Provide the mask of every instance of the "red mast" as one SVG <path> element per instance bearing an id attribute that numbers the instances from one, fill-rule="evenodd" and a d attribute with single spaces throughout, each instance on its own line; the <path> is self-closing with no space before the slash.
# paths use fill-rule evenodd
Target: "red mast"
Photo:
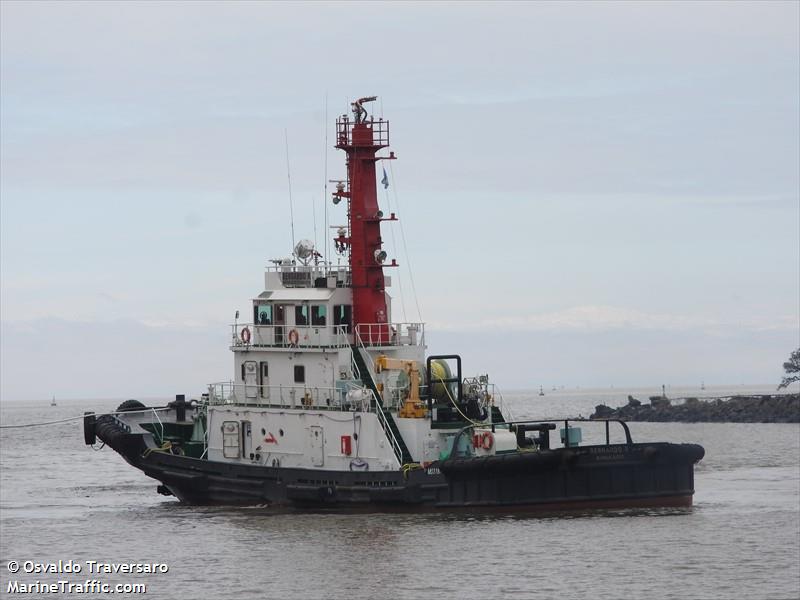
<path id="1" fill-rule="evenodd" d="M 346 114 L 337 119 L 337 140 L 336 147 L 345 151 L 347 155 L 348 187 L 339 186 L 333 195 L 337 202 L 343 197 L 348 198 L 349 237 L 340 236 L 335 239 L 340 250 L 349 247 L 349 259 L 353 297 L 353 327 L 357 328 L 362 340 L 368 344 L 382 344 L 389 342 L 389 331 L 383 267 L 387 255 L 382 249 L 380 226 L 382 220 L 394 220 L 394 214 L 388 219 L 384 219 L 377 202 L 376 161 L 385 158 L 394 159 L 394 152 L 388 157 L 376 157 L 376 153 L 389 145 L 389 123 L 381 118 L 377 121 L 367 117 L 367 111 L 361 104 L 376 100 L 375 96 L 362 98 L 352 103 L 353 121 Z M 392 260 L 391 266 L 396 266 L 396 262 Z"/>

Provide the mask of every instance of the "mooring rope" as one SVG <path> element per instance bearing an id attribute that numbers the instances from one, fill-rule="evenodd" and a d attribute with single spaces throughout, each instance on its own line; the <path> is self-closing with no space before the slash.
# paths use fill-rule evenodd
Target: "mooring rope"
<path id="1" fill-rule="evenodd" d="M 16 428 L 33 427 L 51 425 L 75 421 L 84 419 L 86 415 L 79 415 L 81 416 L 72 417 L 51 421 L 32 423 L 9 425 L 0 425 L 0 429 L 9 429 Z M 138 410 L 121 411 L 117 411 L 105 413 L 100 413 L 94 416 L 97 416 L 142 413 L 146 412 L 167 411 L 172 410 L 171 408 L 165 407 L 159 408 L 150 408 Z"/>

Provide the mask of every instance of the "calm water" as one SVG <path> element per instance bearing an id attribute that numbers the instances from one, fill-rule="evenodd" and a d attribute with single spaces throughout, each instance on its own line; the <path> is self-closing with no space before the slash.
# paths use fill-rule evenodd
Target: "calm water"
<path id="1" fill-rule="evenodd" d="M 273 513 L 263 508 L 187 508 L 155 493 L 156 483 L 133 469 L 111 450 L 94 451 L 83 444 L 80 422 L 40 428 L 1 430 L 0 440 L 0 597 L 17 597 L 8 593 L 7 561 L 163 562 L 169 564 L 169 573 L 152 575 L 87 575 L 35 575 L 11 576 L 21 582 L 98 579 L 108 583 L 146 583 L 148 598 L 350 598 L 635 598 L 720 598 L 775 599 L 800 597 L 800 426 L 793 424 L 630 424 L 634 440 L 697 442 L 705 445 L 707 456 L 697 467 L 695 505 L 692 509 L 618 511 L 542 516 L 507 515 L 384 514 L 364 515 Z M 644 400 L 658 390 L 561 390 L 539 398 L 535 392 L 505 394 L 517 418 L 588 415 L 595 404 L 621 405 L 630 391 Z M 0 410 L 3 425 L 57 419 L 92 410 L 112 410 L 118 402 L 62 402 L 55 408 L 44 403 L 4 404 Z M 699 390 L 667 390 L 672 396 L 700 394 Z M 753 388 L 706 389 L 708 395 Z"/>

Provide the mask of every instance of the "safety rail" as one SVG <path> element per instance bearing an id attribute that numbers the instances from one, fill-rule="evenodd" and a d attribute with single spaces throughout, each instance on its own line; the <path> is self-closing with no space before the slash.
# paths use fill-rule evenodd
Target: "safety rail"
<path id="1" fill-rule="evenodd" d="M 509 404 L 505 402 L 502 393 L 497 385 L 489 383 L 489 388 L 492 399 L 492 405 L 497 406 L 504 418 L 505 418 L 510 422 L 515 420 L 515 417 L 511 409 Z"/>
<path id="2" fill-rule="evenodd" d="M 152 413 L 154 416 L 160 428 L 160 437 L 163 441 L 164 437 L 164 426 L 156 410 L 152 408 Z"/>
<path id="3" fill-rule="evenodd" d="M 395 323 L 360 323 L 355 326 L 355 335 L 357 342 L 363 346 L 425 346 L 424 322 L 397 322 Z"/>
<path id="4" fill-rule="evenodd" d="M 367 369 L 370 378 L 374 383 L 376 373 L 374 360 L 366 348 L 360 337 L 356 334 L 355 339 L 355 348 L 351 348 L 353 352 L 359 352 Z M 353 366 L 359 371 L 359 379 L 363 380 L 363 375 L 358 367 L 358 363 L 353 355 Z"/>
<path id="5" fill-rule="evenodd" d="M 265 347 L 302 348 L 342 348 L 350 345 L 350 325 L 286 325 L 243 323 L 237 323 L 231 324 L 231 343 L 233 348 Z"/>
<path id="6" fill-rule="evenodd" d="M 356 359 L 356 355 L 355 354 L 358 350 L 351 347 L 351 367 L 353 378 L 359 380 L 363 381 L 361 370 Z"/>
<path id="7" fill-rule="evenodd" d="M 283 263 L 265 269 L 267 273 L 275 273 L 279 274 L 282 285 L 288 288 L 323 288 L 351 287 L 351 272 L 349 267 L 325 265 L 303 265 L 293 264 L 287 259 Z"/>
<path id="8" fill-rule="evenodd" d="M 241 405 L 274 408 L 302 408 L 318 410 L 325 410 L 369 412 L 369 395 L 366 388 L 347 380 L 341 380 L 336 387 L 320 387 L 280 385 L 252 385 L 230 382 L 221 382 L 208 384 L 208 402 L 209 406 L 228 405 Z M 354 390 L 363 390 L 362 398 L 349 393 Z"/>
<path id="9" fill-rule="evenodd" d="M 356 120 L 352 120 L 347 116 L 342 116 L 336 120 L 337 133 L 336 146 L 340 148 L 356 145 L 360 146 L 369 145 L 384 147 L 389 145 L 389 121 L 382 118 L 376 120 L 372 119 L 368 119 L 359 123 L 365 125 L 372 133 L 371 140 L 357 139 L 353 140 L 353 128 L 356 124 Z"/>
<path id="10" fill-rule="evenodd" d="M 404 463 L 402 449 L 393 431 L 391 426 L 378 398 L 373 390 L 369 390 L 372 396 L 372 403 L 375 407 L 375 413 L 391 445 L 400 465 Z"/>
<path id="11" fill-rule="evenodd" d="M 563 423 L 565 433 L 563 441 L 565 448 L 575 447 L 579 444 L 571 444 L 569 435 L 570 423 L 578 422 L 593 423 L 605 423 L 605 446 L 610 446 L 610 422 L 620 423 L 624 431 L 626 445 L 632 445 L 633 441 L 627 423 L 619 419 L 598 419 L 574 418 L 572 419 L 547 419 L 514 421 L 502 423 L 482 424 L 471 424 L 460 429 L 458 433 L 453 440 L 451 456 L 462 448 L 470 452 L 474 451 L 471 443 L 461 444 L 462 437 L 476 428 L 485 429 L 489 428 L 494 433 L 497 429 L 510 430 L 514 426 L 538 424 L 551 424 L 553 429 L 556 423 Z M 467 451 L 462 455 L 467 457 Z M 468 440 L 473 437 L 469 435 Z"/>

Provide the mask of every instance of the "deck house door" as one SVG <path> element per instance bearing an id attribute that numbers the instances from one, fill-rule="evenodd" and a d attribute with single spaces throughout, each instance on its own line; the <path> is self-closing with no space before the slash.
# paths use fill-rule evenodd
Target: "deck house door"
<path id="1" fill-rule="evenodd" d="M 307 447 L 309 457 L 310 457 L 312 466 L 319 467 L 324 466 L 324 429 L 320 426 L 310 426 L 308 430 L 309 437 Z"/>
<path id="2" fill-rule="evenodd" d="M 257 361 L 246 361 L 244 364 L 244 376 L 245 398 L 248 400 L 255 400 L 258 396 L 258 376 Z"/>
<path id="3" fill-rule="evenodd" d="M 291 306 L 279 304 L 281 305 L 275 305 L 274 319 L 275 327 L 275 345 L 285 345 L 286 333 L 285 329 L 286 323 L 286 315 Z"/>
<path id="4" fill-rule="evenodd" d="M 268 362 L 262 361 L 260 364 L 260 394 L 261 398 L 265 399 L 269 399 L 270 395 L 269 384 L 269 369 Z"/>

